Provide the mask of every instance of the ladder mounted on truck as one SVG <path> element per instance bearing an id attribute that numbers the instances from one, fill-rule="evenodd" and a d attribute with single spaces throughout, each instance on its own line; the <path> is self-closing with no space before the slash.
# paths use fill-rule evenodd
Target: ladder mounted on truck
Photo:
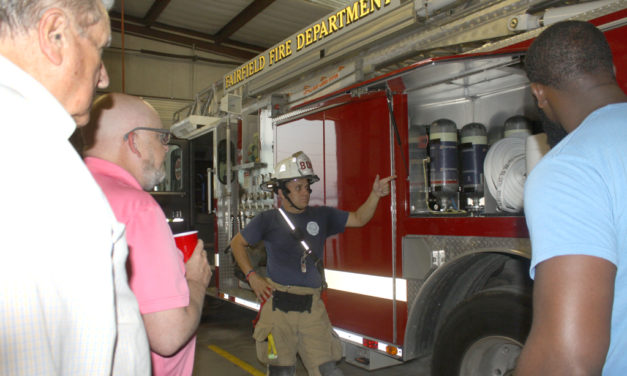
<path id="1" fill-rule="evenodd" d="M 555 1 L 535 0 L 481 0 L 472 2 L 449 0 L 373 0 L 362 6 L 362 2 L 357 1 L 293 35 L 225 75 L 221 85 L 225 93 L 239 93 L 244 100 L 278 92 L 288 95 L 290 104 L 295 105 L 344 87 L 432 57 L 461 54 L 488 44 L 496 47 L 498 41 L 572 17 L 585 20 L 613 12 L 625 6 L 622 0 L 581 1 L 569 6 L 546 8 L 553 5 Z M 524 35 L 528 39 L 534 35 Z"/>
<path id="2" fill-rule="evenodd" d="M 272 106 L 275 113 L 285 112 L 289 108 L 311 102 L 332 92 L 433 57 L 491 51 L 533 38 L 546 26 L 564 19 L 590 20 L 620 10 L 627 5 L 625 0 L 572 1 L 569 5 L 556 7 L 554 1 L 540 0 L 478 0 L 473 2 L 458 0 L 372 0 L 365 2 L 356 1 L 296 33 L 225 75 L 222 80 L 199 92 L 193 103 L 175 112 L 172 129 L 178 137 L 191 139 L 205 134 L 221 122 L 214 118 L 229 114 L 249 113 Z M 234 103 L 232 95 L 239 97 L 240 111 L 225 110 Z"/>

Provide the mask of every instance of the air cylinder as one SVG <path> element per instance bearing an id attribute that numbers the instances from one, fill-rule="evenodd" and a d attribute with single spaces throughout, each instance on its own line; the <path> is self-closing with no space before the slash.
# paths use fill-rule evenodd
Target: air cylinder
<path id="1" fill-rule="evenodd" d="M 466 209 L 472 211 L 478 211 L 482 209 L 481 199 L 484 195 L 484 160 L 488 150 L 487 133 L 486 127 L 480 123 L 473 122 L 464 126 L 461 131 L 461 161 L 462 165 L 461 174 L 461 180 L 462 190 L 467 200 Z"/>
<path id="2" fill-rule="evenodd" d="M 411 125 L 409 128 L 409 138 L 408 142 L 409 152 L 409 167 L 410 213 L 414 214 L 428 211 L 428 188 L 427 184 L 428 180 L 427 173 L 427 153 L 428 135 L 427 131 L 428 127 L 425 125 Z"/>
<path id="3" fill-rule="evenodd" d="M 431 124 L 429 135 L 430 137 L 430 144 L 429 149 L 431 162 L 430 165 L 430 184 L 431 192 L 438 202 L 437 209 L 444 210 L 453 207 L 459 188 L 458 167 L 457 125 L 451 120 L 446 119 L 438 119 Z"/>
<path id="4" fill-rule="evenodd" d="M 531 121 L 524 116 L 520 115 L 516 115 L 507 119 L 504 124 L 504 137 L 516 137 L 525 139 L 532 134 L 532 126 Z"/>

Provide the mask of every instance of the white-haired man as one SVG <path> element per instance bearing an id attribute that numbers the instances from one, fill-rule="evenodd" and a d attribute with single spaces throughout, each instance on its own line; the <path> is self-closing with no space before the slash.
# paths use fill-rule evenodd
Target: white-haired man
<path id="1" fill-rule="evenodd" d="M 0 155 L 5 162 L 5 177 L 0 187 L 4 217 L 1 233 L 3 241 L 0 268 L 0 375 L 150 375 L 150 364 L 147 339 L 135 297 L 128 287 L 125 265 L 128 250 L 124 236 L 124 227 L 117 222 L 103 194 L 68 140 L 75 128 L 86 124 L 95 88 L 106 88 L 109 80 L 101 59 L 102 50 L 109 44 L 111 35 L 107 10 L 112 4 L 112 0 L 0 0 L 0 100 L 3 104 L 2 125 L 5 134 L 18 135 L 23 142 L 7 142 L 0 150 Z"/>

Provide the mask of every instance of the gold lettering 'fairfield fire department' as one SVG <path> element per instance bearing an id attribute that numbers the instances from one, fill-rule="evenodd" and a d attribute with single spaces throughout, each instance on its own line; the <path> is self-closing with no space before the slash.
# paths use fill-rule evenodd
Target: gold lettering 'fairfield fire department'
<path id="1" fill-rule="evenodd" d="M 392 0 L 357 0 L 352 4 L 340 10 L 317 23 L 309 27 L 291 38 L 284 41 L 244 64 L 227 74 L 224 78 L 224 88 L 227 89 L 248 79 L 266 68 L 274 65 L 293 55 L 295 51 L 296 53 L 304 50 L 315 43 L 336 33 L 346 28 L 364 18 L 391 4 Z"/>

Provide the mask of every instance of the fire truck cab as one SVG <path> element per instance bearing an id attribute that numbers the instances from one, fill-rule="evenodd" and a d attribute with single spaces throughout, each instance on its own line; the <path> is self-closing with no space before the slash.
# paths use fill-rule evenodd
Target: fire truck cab
<path id="1" fill-rule="evenodd" d="M 579 2 L 578 8 L 546 9 L 542 2 L 479 1 L 469 10 L 454 2 L 432 2 L 441 6 L 428 17 L 425 1 L 369 1 L 366 14 L 346 25 L 345 33 L 327 41 L 321 37 L 321 27 L 330 28 L 330 17 L 237 69 L 198 96 L 197 103 L 177 113 L 172 131 L 195 149 L 212 156 L 210 162 L 194 171 L 203 178 L 204 209 L 214 217 L 215 285 L 211 294 L 254 309 L 259 307 L 253 292 L 241 277 L 228 249 L 229 240 L 258 213 L 276 207 L 276 198 L 259 187 L 271 177 L 275 163 L 301 149 L 309 156 L 320 181 L 312 186 L 310 205 L 326 205 L 354 211 L 369 195 L 375 176 L 397 175 L 390 195 L 382 199 L 372 220 L 364 228 L 350 229 L 327 240 L 324 261 L 329 286 L 326 301 L 329 317 L 343 341 L 346 361 L 369 370 L 391 366 L 419 357 L 432 356 L 432 375 L 471 375 L 506 374 L 512 371 L 531 325 L 530 243 L 522 209 L 522 191 L 527 173 L 546 150 L 538 114 L 523 67 L 526 48 L 551 17 L 587 19 L 603 30 L 610 41 L 621 86 L 627 88 L 627 57 L 625 50 L 627 11 L 623 1 Z M 265 255 L 261 244 L 249 250 L 257 272 L 264 275 Z M 295 50 L 302 43 L 302 55 L 285 52 Z M 420 57 L 406 64 L 409 52 Z M 497 24 L 505 30 L 492 33 Z"/>

